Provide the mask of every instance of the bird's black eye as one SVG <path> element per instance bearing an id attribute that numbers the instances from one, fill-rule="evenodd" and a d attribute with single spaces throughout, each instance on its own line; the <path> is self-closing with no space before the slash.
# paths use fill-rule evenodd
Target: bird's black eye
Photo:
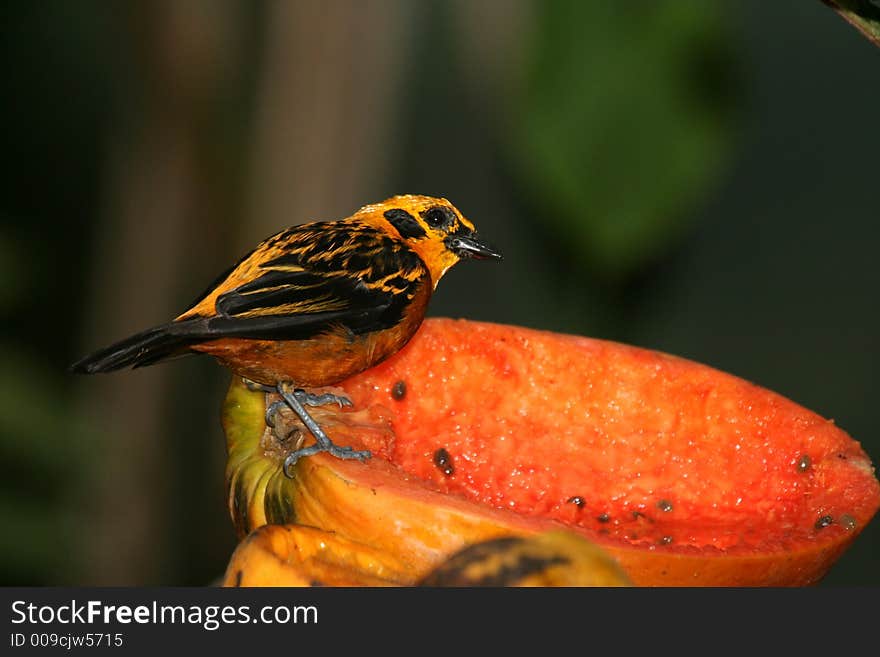
<path id="1" fill-rule="evenodd" d="M 441 228 L 449 226 L 453 223 L 455 218 L 452 212 L 445 208 L 440 206 L 436 206 L 421 213 L 421 215 L 427 224 L 433 228 Z"/>

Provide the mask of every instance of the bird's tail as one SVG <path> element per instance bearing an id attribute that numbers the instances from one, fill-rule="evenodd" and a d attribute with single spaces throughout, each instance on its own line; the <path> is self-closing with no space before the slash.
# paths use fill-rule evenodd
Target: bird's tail
<path id="1" fill-rule="evenodd" d="M 148 329 L 95 352 L 74 363 L 70 368 L 71 372 L 89 374 L 114 371 L 128 367 L 135 368 L 153 364 L 184 353 L 188 346 L 204 338 L 204 319 L 195 319 L 174 322 Z"/>

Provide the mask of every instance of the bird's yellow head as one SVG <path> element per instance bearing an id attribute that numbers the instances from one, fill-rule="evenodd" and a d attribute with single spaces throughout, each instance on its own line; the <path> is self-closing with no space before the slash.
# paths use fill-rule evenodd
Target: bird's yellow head
<path id="1" fill-rule="evenodd" d="M 355 215 L 366 219 L 374 225 L 378 225 L 390 234 L 397 236 L 418 254 L 429 270 L 434 288 L 449 268 L 463 258 L 501 259 L 501 254 L 478 239 L 474 225 L 466 218 L 446 199 L 414 195 L 400 195 L 388 199 L 380 203 L 366 206 Z"/>

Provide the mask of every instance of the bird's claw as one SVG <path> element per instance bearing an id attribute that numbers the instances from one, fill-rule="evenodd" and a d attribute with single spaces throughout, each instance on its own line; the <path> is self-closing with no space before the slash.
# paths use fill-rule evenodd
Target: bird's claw
<path id="1" fill-rule="evenodd" d="M 289 478 L 294 477 L 291 469 L 298 461 L 301 458 L 309 456 L 322 452 L 326 452 L 335 457 L 344 460 L 351 460 L 355 459 L 363 462 L 373 456 L 369 450 L 355 450 L 350 446 L 346 446 L 340 447 L 328 441 L 328 444 L 317 443 L 291 452 L 286 456 L 283 465 L 284 474 Z"/>
<path id="2" fill-rule="evenodd" d="M 283 400 L 277 400 L 268 405 L 265 412 L 265 424 L 273 429 L 276 428 L 276 421 L 278 413 L 280 412 L 282 408 L 287 407 L 287 403 Z"/>
<path id="3" fill-rule="evenodd" d="M 348 397 L 327 393 L 318 395 L 310 393 L 302 389 L 295 389 L 294 394 L 299 402 L 303 404 L 314 407 L 332 404 L 338 404 L 339 408 L 352 407 L 353 403 Z"/>

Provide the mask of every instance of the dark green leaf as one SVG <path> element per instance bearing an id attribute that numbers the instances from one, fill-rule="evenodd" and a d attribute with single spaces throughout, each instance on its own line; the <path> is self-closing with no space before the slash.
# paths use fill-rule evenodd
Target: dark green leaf
<path id="1" fill-rule="evenodd" d="M 555 2 L 538 3 L 528 69 L 522 87 L 521 107 L 512 124 L 515 167 L 537 201 L 540 220 L 592 267 L 609 276 L 624 275 L 655 257 L 680 234 L 692 208 L 716 176 L 728 153 L 732 78 L 732 63 L 725 46 L 723 17 L 715 4 L 670 1 L 650 3 Z"/>

